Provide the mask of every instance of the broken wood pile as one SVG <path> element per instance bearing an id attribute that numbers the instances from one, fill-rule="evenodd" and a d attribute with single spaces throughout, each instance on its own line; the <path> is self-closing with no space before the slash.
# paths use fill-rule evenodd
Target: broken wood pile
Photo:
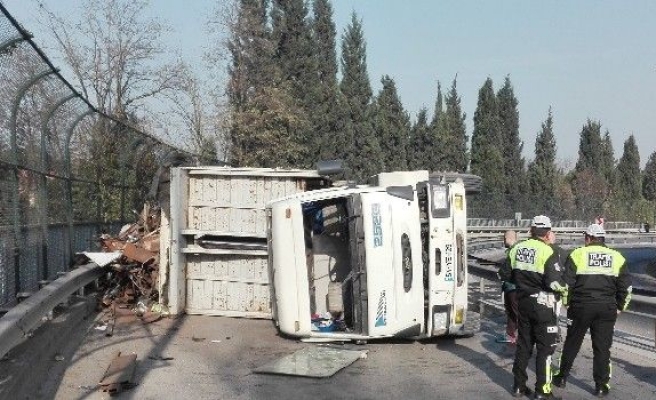
<path id="1" fill-rule="evenodd" d="M 101 235 L 100 242 L 103 252 L 114 252 L 120 255 L 117 259 L 108 265 L 110 271 L 105 282 L 105 291 L 100 301 L 102 306 L 108 307 L 116 303 L 135 305 L 135 312 L 140 316 L 146 312 L 151 302 L 157 301 L 158 295 L 160 218 L 160 209 L 146 204 L 136 223 L 124 226 L 116 237 L 105 234 Z"/>

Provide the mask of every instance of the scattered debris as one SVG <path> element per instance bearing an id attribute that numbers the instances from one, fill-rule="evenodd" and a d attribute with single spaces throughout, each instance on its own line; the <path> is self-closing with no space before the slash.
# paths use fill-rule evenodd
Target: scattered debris
<path id="1" fill-rule="evenodd" d="M 196 337 L 192 337 L 192 341 L 197 342 L 205 341 L 206 339 L 207 338 Z"/>
<path id="2" fill-rule="evenodd" d="M 168 311 L 164 306 L 155 307 L 158 298 L 160 209 L 147 203 L 140 214 L 137 223 L 125 225 L 116 237 L 103 233 L 99 239 L 102 252 L 87 252 L 81 253 L 98 265 L 107 267 L 108 273 L 99 283 L 102 289 L 99 307 L 108 308 L 114 305 L 131 309 L 139 318 L 144 318 L 151 309 L 160 315 L 168 315 Z M 109 337 L 112 333 L 109 328 L 97 327 L 98 330 L 107 330 Z"/>
<path id="3" fill-rule="evenodd" d="M 97 330 L 102 331 L 106 331 L 108 327 L 107 323 L 102 325 L 96 325 L 94 329 Z"/>
<path id="4" fill-rule="evenodd" d="M 101 387 L 103 392 L 107 392 L 111 395 L 117 394 L 124 390 L 134 387 L 135 383 L 132 381 L 135 373 L 137 356 L 135 353 L 124 356 L 119 351 L 111 362 L 99 384 Z"/>
<path id="5" fill-rule="evenodd" d="M 211 343 L 221 343 L 221 340 L 211 340 Z"/>
<path id="6" fill-rule="evenodd" d="M 159 314 L 161 316 L 167 316 L 169 315 L 169 311 L 167 306 L 160 303 L 154 303 L 151 307 L 151 312 Z"/>
<path id="7" fill-rule="evenodd" d="M 121 257 L 122 253 L 119 251 L 113 251 L 111 252 L 83 252 L 82 254 L 84 255 L 93 262 L 102 267 L 107 265 L 117 260 Z"/>
<path id="8" fill-rule="evenodd" d="M 64 356 L 60 354 L 56 354 L 54 357 L 54 360 L 57 361 L 64 361 L 65 359 L 65 357 Z"/>
<path id="9" fill-rule="evenodd" d="M 154 360 L 159 360 L 163 361 L 174 360 L 174 358 L 172 357 L 167 357 L 159 355 L 153 355 L 155 356 L 150 356 L 147 358 Z"/>

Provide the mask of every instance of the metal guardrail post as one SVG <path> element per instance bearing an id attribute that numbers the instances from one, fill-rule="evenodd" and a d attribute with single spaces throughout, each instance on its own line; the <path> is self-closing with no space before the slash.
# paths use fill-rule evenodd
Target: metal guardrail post
<path id="1" fill-rule="evenodd" d="M 485 312 L 484 296 L 485 292 L 485 278 L 481 277 L 480 277 L 479 288 L 479 297 L 480 295 L 479 302 L 479 312 L 482 318 Z"/>

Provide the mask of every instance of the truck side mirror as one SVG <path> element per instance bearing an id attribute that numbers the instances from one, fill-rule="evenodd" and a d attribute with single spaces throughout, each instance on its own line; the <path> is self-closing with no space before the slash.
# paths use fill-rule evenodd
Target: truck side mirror
<path id="1" fill-rule="evenodd" d="M 326 160 L 318 162 L 316 168 L 319 175 L 324 176 L 331 176 L 340 174 L 344 172 L 343 160 Z"/>

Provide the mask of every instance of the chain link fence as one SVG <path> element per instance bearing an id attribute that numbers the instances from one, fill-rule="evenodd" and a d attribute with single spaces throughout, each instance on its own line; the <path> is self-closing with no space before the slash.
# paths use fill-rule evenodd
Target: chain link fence
<path id="1" fill-rule="evenodd" d="M 0 3 L 0 307 L 14 304 L 18 293 L 37 290 L 40 282 L 55 279 L 59 272 L 69 270 L 75 252 L 97 249 L 97 237 L 102 231 L 115 232 L 124 222 L 135 220 L 131 210 L 142 210 L 154 173 L 171 155 L 180 151 L 137 129 L 128 121 L 122 121 L 97 109 L 68 83 L 23 28 Z"/>

